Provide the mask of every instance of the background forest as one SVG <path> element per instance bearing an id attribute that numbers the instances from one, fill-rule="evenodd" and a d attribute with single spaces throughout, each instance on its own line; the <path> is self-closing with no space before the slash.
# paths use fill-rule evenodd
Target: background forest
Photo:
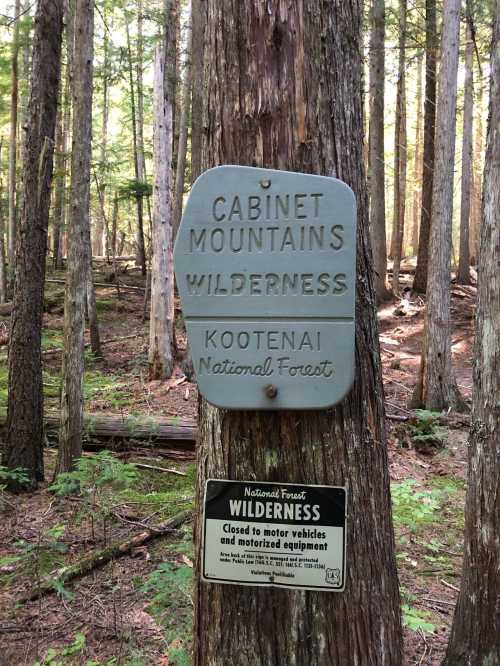
<path id="1" fill-rule="evenodd" d="M 258 0 L 220 6 L 213 0 L 0 0 L 0 577 L 0 664 L 118 666 L 201 664 L 213 645 L 203 622 L 223 604 L 216 593 L 196 592 L 196 513 L 205 472 L 195 463 L 195 448 L 211 473 L 237 479 L 206 451 L 212 431 L 222 450 L 233 440 L 236 459 L 244 449 L 243 433 L 274 441 L 294 430 L 287 421 L 223 420 L 199 396 L 173 273 L 172 247 L 192 183 L 207 168 L 225 162 L 321 173 L 326 157 L 307 160 L 295 146 L 288 148 L 295 161 L 284 166 L 245 139 L 268 121 L 242 110 L 269 72 L 258 71 L 256 49 L 239 50 L 238 37 L 251 43 L 252 16 L 261 18 Z M 471 423 L 479 423 L 479 376 L 484 375 L 483 391 L 498 392 L 498 338 L 484 355 L 474 339 L 479 273 L 498 287 L 494 261 L 497 220 L 490 255 L 479 247 L 488 209 L 484 195 L 489 116 L 494 113 L 492 37 L 500 31 L 500 4 L 492 0 L 365 0 L 362 12 L 355 1 L 344 0 L 359 22 L 361 61 L 347 61 L 361 116 L 338 152 L 320 120 L 322 98 L 314 99 L 314 79 L 303 87 L 313 139 L 346 165 L 346 179 L 356 192 L 363 238 L 371 240 L 371 255 L 358 257 L 358 279 L 367 265 L 374 281 L 357 297 L 367 311 L 376 300 L 377 313 L 363 315 L 369 335 L 359 343 L 360 375 L 373 352 L 378 329 L 383 386 L 375 370 L 351 408 L 332 416 L 342 434 L 353 431 L 352 447 L 374 428 L 385 452 L 363 458 L 364 471 L 346 481 L 336 475 L 305 482 L 353 485 L 353 506 L 386 535 L 383 562 L 396 558 L 399 580 L 388 585 L 387 604 L 402 607 L 404 664 L 500 664 L 498 636 L 490 641 L 493 661 L 466 662 L 458 660 L 467 611 L 462 586 L 462 626 L 452 618 L 461 586 L 465 522 L 467 540 L 480 519 L 464 518 Z M 468 508 L 482 495 L 494 498 L 499 478 L 469 477 Z M 377 499 L 367 511 L 355 497 L 364 477 Z M 268 104 L 269 124 L 290 112 L 282 99 Z M 280 5 L 283 34 L 302 34 L 277 0 L 268 5 Z M 342 468 L 345 447 L 327 441 L 334 427 L 321 440 Z M 265 46 L 269 59 L 289 42 L 278 40 L 275 26 Z M 498 312 L 484 298 L 480 316 L 498 323 Z M 340 658 L 311 657 L 310 664 L 348 664 Z M 316 436 L 314 414 L 297 437 Z M 233 79 L 238 82 L 241 108 L 234 109 Z M 311 0 L 310 11 L 327 12 L 320 0 Z M 491 139 L 491 164 L 498 160 L 498 145 Z M 326 29 L 310 36 L 311 44 L 322 42 Z M 344 90 L 338 97 L 347 110 L 350 100 Z M 373 414 L 359 416 L 367 403 L 373 404 Z M 482 590 L 485 608 L 492 608 L 487 589 Z M 328 174 L 342 178 L 342 164 Z M 496 444 L 489 436 L 492 467 Z M 275 460 L 275 479 L 284 473 Z M 337 621 L 350 621 L 335 609 Z M 392 619 L 394 635 L 402 628 Z"/>

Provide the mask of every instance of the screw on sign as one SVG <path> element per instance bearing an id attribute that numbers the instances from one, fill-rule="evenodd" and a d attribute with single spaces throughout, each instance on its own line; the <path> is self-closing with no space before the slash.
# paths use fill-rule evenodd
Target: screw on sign
<path id="1" fill-rule="evenodd" d="M 225 166 L 207 170 L 194 184 L 183 216 L 174 251 L 175 271 L 200 392 L 214 405 L 231 409 L 322 409 L 338 403 L 351 388 L 354 374 L 354 329 L 356 211 L 354 193 L 345 183 L 329 177 L 237 166 Z"/>

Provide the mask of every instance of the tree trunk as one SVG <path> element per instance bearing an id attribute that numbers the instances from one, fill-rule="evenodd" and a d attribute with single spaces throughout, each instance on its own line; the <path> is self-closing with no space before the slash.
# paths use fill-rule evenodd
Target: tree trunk
<path id="1" fill-rule="evenodd" d="M 462 151 L 461 200 L 460 227 L 460 242 L 459 261 L 457 277 L 457 284 L 470 284 L 470 264 L 469 231 L 472 181 L 472 148 L 473 126 L 473 53 L 474 47 L 469 23 L 466 30 L 465 61 L 464 97 L 463 126 Z M 467 1 L 467 21 L 473 21 L 470 12 L 470 0 Z"/>
<path id="2" fill-rule="evenodd" d="M 417 64 L 417 83 L 416 106 L 416 124 L 415 145 L 414 168 L 413 218 L 411 238 L 412 254 L 416 256 L 418 249 L 419 218 L 421 207 L 422 181 L 422 171 L 423 161 L 421 145 L 422 143 L 422 79 L 423 59 L 422 54 L 419 54 Z"/>
<path id="3" fill-rule="evenodd" d="M 175 87 L 173 78 L 174 66 L 171 35 L 172 29 L 171 12 L 168 10 L 165 23 L 166 32 L 164 49 L 158 47 L 155 56 L 154 83 L 153 97 L 154 101 L 154 147 L 153 230 L 153 249 L 151 279 L 151 302 L 149 360 L 149 379 L 165 379 L 171 376 L 174 368 L 173 349 L 174 303 L 174 284 L 172 246 L 172 157 L 173 129 L 172 122 Z"/>
<path id="4" fill-rule="evenodd" d="M 136 187 L 139 188 L 141 183 L 140 177 L 141 171 L 139 155 L 137 131 L 137 117 L 135 97 L 135 88 L 133 78 L 133 68 L 130 35 L 128 24 L 126 24 L 127 46 L 129 70 L 130 98 L 132 121 L 134 164 Z M 146 275 L 146 260 L 143 225 L 143 201 L 142 192 L 138 191 L 136 195 L 137 215 L 136 248 L 136 265 L 141 266 L 141 271 L 144 276 Z"/>
<path id="5" fill-rule="evenodd" d="M 39 0 L 36 13 L 33 49 L 33 71 L 30 94 L 24 153 L 23 205 L 17 242 L 13 304 L 10 335 L 7 435 L 4 464 L 11 469 L 18 467 L 25 468 L 33 486 L 43 479 L 43 408 L 41 338 L 45 266 L 55 130 L 60 69 L 63 16 L 63 0 Z"/>
<path id="6" fill-rule="evenodd" d="M 2 204 L 1 203 L 3 199 L 3 186 L 1 170 L 0 171 L 0 304 L 7 302 L 7 275 L 6 264 L 5 241 L 5 223 Z M 1 164 L 1 150 L 3 146 L 3 139 L 0 138 L 0 166 Z"/>
<path id="7" fill-rule="evenodd" d="M 436 11 L 436 0 L 426 0 L 426 70 L 424 116 L 424 135 L 421 218 L 416 268 L 413 289 L 425 294 L 427 287 L 429 240 L 431 224 L 434 165 L 434 154 L 436 111 L 436 70 L 438 41 Z"/>
<path id="8" fill-rule="evenodd" d="M 497 0 L 492 46 L 491 73 L 490 114 L 485 165 L 483 215 L 480 247 L 476 323 L 472 426 L 468 449 L 469 463 L 465 518 L 465 544 L 462 582 L 444 666 L 500 666 L 500 616 L 498 603 L 500 598 L 500 421 L 499 399 L 500 391 L 500 284 L 498 268 L 500 259 L 500 0 Z"/>
<path id="9" fill-rule="evenodd" d="M 371 12 L 369 89 L 370 99 L 369 130 L 370 209 L 370 226 L 375 278 L 375 289 L 378 303 L 390 297 L 386 283 L 387 261 L 385 203 L 384 126 L 385 46 L 385 0 L 373 0 Z"/>
<path id="10" fill-rule="evenodd" d="M 186 55 L 181 97 L 181 111 L 179 121 L 179 137 L 176 170 L 175 186 L 174 207 L 173 228 L 174 238 L 176 237 L 182 213 L 184 188 L 187 145 L 188 125 L 188 119 L 191 99 L 190 98 L 192 83 L 192 69 L 191 65 L 192 49 L 191 8 L 191 3 L 189 0 L 187 10 L 189 14 L 188 24 L 186 26 L 187 35 L 186 38 Z"/>
<path id="11" fill-rule="evenodd" d="M 440 58 L 439 91 L 437 115 L 435 167 L 432 202 L 432 221 L 429 244 L 429 264 L 427 298 L 420 374 L 413 400 L 416 405 L 424 405 L 428 410 L 439 411 L 449 408 L 461 408 L 462 404 L 452 369 L 450 318 L 450 267 L 452 232 L 453 192 L 453 166 L 455 157 L 457 79 L 459 40 L 460 0 L 444 0 L 443 29 Z"/>
<path id="12" fill-rule="evenodd" d="M 146 182 L 144 146 L 144 104 L 143 81 L 143 59 L 144 55 L 143 34 L 143 4 L 142 0 L 138 0 L 137 13 L 138 13 L 137 24 L 137 64 L 136 68 L 137 92 L 137 134 L 137 163 L 138 169 L 137 173 L 138 181 L 144 186 Z M 146 263 L 147 257 L 146 246 L 143 233 L 143 250 Z M 142 206 L 144 211 L 144 197 L 142 200 Z M 145 197 L 147 204 L 149 199 Z"/>
<path id="13" fill-rule="evenodd" d="M 196 47 L 191 49 L 192 73 L 191 78 L 192 82 L 191 93 L 191 182 L 192 184 L 201 173 L 202 128 L 203 124 L 203 68 L 204 38 L 205 28 L 204 23 L 205 15 L 203 11 L 203 0 L 191 0 L 191 15 L 192 43 Z"/>
<path id="14" fill-rule="evenodd" d="M 21 5 L 20 0 L 15 0 L 14 11 L 15 19 L 12 43 L 11 68 L 11 85 L 10 118 L 9 159 L 8 182 L 8 199 L 9 203 L 8 214 L 8 246 L 9 268 L 10 279 L 12 280 L 14 276 L 14 269 L 17 215 L 16 204 L 16 185 L 17 175 L 16 171 L 17 159 L 17 147 L 18 106 L 19 88 L 19 23 L 20 9 Z"/>
<path id="15" fill-rule="evenodd" d="M 407 17 L 407 0 L 400 0 L 399 7 L 399 58 L 396 109 L 395 134 L 394 202 L 394 211 L 393 232 L 391 253 L 393 257 L 393 266 L 392 289 L 395 295 L 399 295 L 399 273 L 402 254 L 405 221 L 406 197 L 407 147 L 406 112 L 406 74 L 405 49 Z"/>
<path id="16" fill-rule="evenodd" d="M 71 201 L 68 234 L 67 282 L 66 286 L 64 351 L 62 369 L 61 423 L 58 472 L 71 470 L 76 459 L 80 457 L 82 452 L 84 345 L 84 313 L 89 264 L 88 259 L 90 184 L 93 60 L 93 0 L 74 0 L 74 44 L 72 82 L 73 118 L 71 167 Z"/>
<path id="17" fill-rule="evenodd" d="M 347 544 L 348 576 L 345 592 L 339 594 L 281 590 L 202 583 L 199 578 L 201 559 L 201 519 L 199 513 L 195 530 L 197 581 L 195 591 L 194 663 L 200 666 L 229 666 L 244 664 L 265 666 L 373 664 L 402 664 L 399 600 L 391 518 L 382 390 L 367 213 L 367 195 L 362 152 L 362 9 L 357 0 L 328 3 L 318 0 L 283 4 L 277 0 L 247 2 L 208 0 L 206 32 L 206 85 L 205 114 L 208 128 L 202 161 L 205 168 L 220 164 L 243 164 L 334 176 L 347 182 L 357 195 L 358 215 L 357 262 L 356 367 L 354 388 L 338 407 L 324 411 L 294 412 L 224 411 L 201 400 L 197 500 L 200 510 L 206 478 L 275 480 L 303 483 L 347 485 L 349 499 Z"/>
<path id="18" fill-rule="evenodd" d="M 107 145 L 108 131 L 109 109 L 109 89 L 108 85 L 109 69 L 109 40 L 107 31 L 105 28 L 103 38 L 103 69 L 102 92 L 102 123 L 100 147 L 100 168 L 101 178 L 99 198 L 100 202 L 99 213 L 96 219 L 96 225 L 94 245 L 94 253 L 99 256 L 105 254 L 108 256 L 108 248 L 105 213 L 106 207 L 107 167 Z"/>
<path id="19" fill-rule="evenodd" d="M 479 249 L 480 226 L 482 211 L 482 174 L 483 152 L 483 90 L 480 76 L 476 88 L 476 102 L 475 106 L 476 110 L 474 121 L 475 129 L 473 167 L 472 179 L 473 183 L 472 190 L 470 232 L 470 259 L 472 264 L 477 264 Z"/>
<path id="20" fill-rule="evenodd" d="M 66 163 L 68 120 L 66 108 L 69 106 L 69 85 L 70 77 L 69 68 L 66 66 L 66 83 L 64 93 L 60 96 L 62 103 L 58 111 L 58 119 L 56 129 L 55 149 L 56 147 L 55 168 L 56 179 L 55 186 L 55 192 L 53 212 L 53 266 L 55 270 L 61 269 L 62 265 L 61 236 L 62 229 L 64 228 L 66 203 Z"/>

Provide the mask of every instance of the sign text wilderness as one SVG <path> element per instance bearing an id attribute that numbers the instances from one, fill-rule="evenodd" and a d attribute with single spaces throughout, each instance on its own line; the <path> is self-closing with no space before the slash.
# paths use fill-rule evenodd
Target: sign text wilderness
<path id="1" fill-rule="evenodd" d="M 220 167 L 204 173 L 193 187 L 175 247 L 176 274 L 200 390 L 211 402 L 226 407 L 264 409 L 325 407 L 340 400 L 352 384 L 355 271 L 355 203 L 351 190 L 343 183 L 331 178 L 242 167 Z"/>
<path id="2" fill-rule="evenodd" d="M 344 488 L 324 486 L 209 480 L 206 486 L 204 516 L 202 576 L 208 582 L 215 582 L 339 591 L 344 588 L 345 574 L 345 528 L 346 494 Z"/>

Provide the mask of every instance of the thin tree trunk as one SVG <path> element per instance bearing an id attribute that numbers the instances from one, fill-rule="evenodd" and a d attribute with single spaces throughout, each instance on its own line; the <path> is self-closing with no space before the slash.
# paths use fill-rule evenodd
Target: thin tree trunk
<path id="1" fill-rule="evenodd" d="M 33 71 L 30 93 L 24 153 L 23 205 L 17 242 L 13 304 L 9 346 L 9 374 L 7 432 L 4 464 L 11 469 L 20 467 L 26 470 L 32 486 L 43 479 L 43 403 L 41 337 L 46 254 L 55 129 L 60 71 L 63 12 L 63 0 L 39 0 L 36 11 L 33 50 Z"/>
<path id="2" fill-rule="evenodd" d="M 191 78 L 192 82 L 191 91 L 191 182 L 192 184 L 201 173 L 202 128 L 203 122 L 203 69 L 204 37 L 205 29 L 204 22 L 205 16 L 203 10 L 203 0 L 191 0 L 192 43 L 196 48 L 191 48 L 192 74 Z"/>
<path id="3" fill-rule="evenodd" d="M 464 104 L 463 119 L 462 154 L 461 195 L 460 234 L 459 259 L 457 277 L 457 284 L 470 284 L 470 258 L 469 235 L 472 181 L 472 151 L 473 129 L 473 96 L 474 92 L 473 79 L 473 57 L 474 49 L 470 27 L 470 21 L 472 21 L 471 8 L 471 1 L 467 0 L 467 20 L 465 54 Z"/>
<path id="4" fill-rule="evenodd" d="M 11 69 L 11 85 L 10 118 L 9 159 L 8 182 L 8 199 L 9 203 L 8 216 L 8 250 L 10 279 L 12 280 L 14 276 L 14 269 L 17 215 L 16 204 L 16 185 L 17 175 L 16 171 L 17 161 L 17 147 L 18 106 L 19 88 L 19 66 L 18 62 L 19 52 L 19 18 L 21 5 L 20 0 L 16 0 L 14 6 L 15 22 L 12 42 Z"/>
<path id="5" fill-rule="evenodd" d="M 385 203 L 384 125 L 385 49 L 385 0 L 372 0 L 370 42 L 370 83 L 369 150 L 370 188 L 370 226 L 373 256 L 374 260 L 375 287 L 378 303 L 388 298 L 389 294 L 386 283 L 387 261 Z"/>
<path id="6" fill-rule="evenodd" d="M 0 303 L 5 303 L 7 300 L 7 275 L 6 264 L 5 241 L 5 223 L 2 203 L 3 197 L 3 186 L 1 168 L 1 150 L 3 146 L 3 139 L 0 137 Z"/>
<path id="7" fill-rule="evenodd" d="M 439 89 L 437 116 L 435 166 L 432 203 L 433 218 L 429 243 L 429 265 L 427 299 L 420 373 L 413 400 L 414 404 L 436 411 L 451 408 L 463 408 L 463 403 L 459 393 L 452 368 L 450 317 L 450 266 L 452 235 L 453 189 L 453 168 L 455 156 L 457 78 L 459 43 L 460 11 L 461 0 L 445 0 L 443 12 L 443 28 L 440 58 Z"/>
<path id="8" fill-rule="evenodd" d="M 395 136 L 394 199 L 394 210 L 393 233 L 391 253 L 393 257 L 393 268 L 392 289 L 395 295 L 399 295 L 399 275 L 403 246 L 404 229 L 405 225 L 406 197 L 407 153 L 406 106 L 406 67 L 405 56 L 406 50 L 407 0 L 400 0 L 399 5 L 399 58 L 396 109 Z"/>
<path id="9" fill-rule="evenodd" d="M 412 254 L 416 256 L 418 249 L 419 218 L 421 209 L 422 181 L 422 169 L 423 165 L 422 144 L 422 119 L 423 115 L 422 102 L 422 91 L 423 55 L 419 54 L 417 62 L 417 82 L 416 105 L 416 122 L 415 145 L 414 169 L 413 216 L 413 220 L 411 238 Z"/>
<path id="10" fill-rule="evenodd" d="M 65 190 L 66 182 L 66 172 L 67 132 L 68 130 L 66 108 L 69 103 L 69 82 L 70 76 L 68 67 L 66 67 L 66 83 L 64 92 L 61 96 L 62 103 L 58 111 L 58 118 L 56 130 L 55 148 L 56 146 L 55 169 L 56 177 L 53 213 L 53 266 L 56 271 L 62 267 L 61 234 L 65 220 L 66 194 Z"/>
<path id="11" fill-rule="evenodd" d="M 137 86 L 136 84 L 137 96 L 137 128 L 136 132 L 137 140 L 137 163 L 138 169 L 137 174 L 138 180 L 143 186 L 146 182 L 145 171 L 144 138 L 144 105 L 143 82 L 143 53 L 144 49 L 143 40 L 143 4 L 142 0 L 138 0 L 137 13 L 137 53 L 136 74 Z M 144 238 L 144 230 L 143 233 L 143 239 L 145 262 L 147 258 L 146 246 Z M 141 204 L 144 211 L 144 197 Z M 147 204 L 149 199 L 145 197 Z"/>
<path id="12" fill-rule="evenodd" d="M 192 53 L 191 2 L 188 0 L 188 5 L 187 9 L 189 17 L 186 27 L 187 34 L 186 39 L 186 52 L 184 72 L 184 78 L 181 89 L 181 111 L 179 121 L 179 137 L 177 159 L 175 184 L 174 207 L 173 228 L 174 238 L 176 237 L 182 213 L 185 173 L 188 131 L 188 119 L 191 99 L 190 98 L 192 83 L 192 72 L 191 61 Z"/>
<path id="13" fill-rule="evenodd" d="M 353 389 L 338 407 L 325 411 L 224 411 L 201 400 L 198 452 L 197 507 L 201 508 L 206 478 L 213 478 L 346 485 L 348 489 L 348 524 L 357 528 L 347 531 L 348 575 L 345 593 L 337 594 L 211 584 L 200 582 L 202 520 L 198 513 L 195 531 L 197 580 L 195 594 L 194 663 L 198 666 L 232 666 L 240 663 L 255 666 L 345 666 L 349 664 L 402 665 L 400 615 L 392 528 L 383 411 L 383 401 L 368 225 L 367 195 L 362 152 L 362 77 L 361 4 L 355 0 L 330 3 L 312 0 L 283 4 L 278 0 L 244 2 L 207 0 L 206 85 L 205 109 L 208 127 L 202 167 L 207 168 L 221 164 L 243 164 L 334 176 L 347 182 L 356 193 L 358 209 L 357 265 L 356 377 Z"/>
<path id="14" fill-rule="evenodd" d="M 74 0 L 75 5 L 74 24 L 74 44 L 72 82 L 73 116 L 71 177 L 71 200 L 68 235 L 67 279 L 65 305 L 65 333 L 62 372 L 61 423 L 58 472 L 71 470 L 76 459 L 80 457 L 82 452 L 84 347 L 84 313 L 89 262 L 87 244 L 89 240 L 90 173 L 92 106 L 93 53 L 93 0 Z"/>
<path id="15" fill-rule="evenodd" d="M 102 105 L 102 124 L 100 146 L 100 171 L 102 175 L 102 181 L 100 185 L 100 192 L 99 196 L 100 202 L 99 214 L 97 216 L 94 246 L 96 255 L 102 256 L 104 253 L 108 256 L 107 247 L 107 241 L 105 213 L 106 208 L 107 152 L 108 125 L 109 115 L 109 86 L 108 82 L 109 74 L 109 40 L 107 31 L 105 27 L 103 39 L 103 58 Z"/>
<path id="16" fill-rule="evenodd" d="M 111 231 L 111 251 L 113 259 L 113 262 L 115 262 L 117 253 L 117 232 L 118 216 L 119 208 L 118 193 L 115 191 L 113 202 L 112 222 Z"/>
<path id="17" fill-rule="evenodd" d="M 484 195 L 479 262 L 475 344 L 472 425 L 468 448 L 469 464 L 465 516 L 464 562 L 461 586 L 444 666 L 500 666 L 500 615 L 499 610 L 500 588 L 500 415 L 499 405 L 500 385 L 500 285 L 499 275 L 500 249 L 500 0 L 497 0 L 492 42 L 490 112 L 484 180 Z"/>
<path id="18" fill-rule="evenodd" d="M 424 138 L 421 218 L 416 268 L 413 286 L 414 290 L 425 294 L 427 287 L 429 241 L 432 212 L 432 198 L 434 169 L 436 106 L 436 81 L 438 41 L 436 11 L 436 0 L 426 0 L 426 15 L 425 19 L 426 27 L 426 69 L 424 115 Z"/>
<path id="19" fill-rule="evenodd" d="M 166 379 L 172 375 L 174 364 L 173 351 L 174 299 L 174 285 L 172 247 L 173 234 L 172 215 L 173 210 L 172 191 L 172 158 L 173 128 L 172 123 L 175 88 L 173 77 L 174 67 L 172 37 L 172 23 L 168 3 L 167 7 L 165 44 L 164 48 L 158 47 L 155 56 L 154 83 L 153 97 L 154 101 L 154 161 L 153 218 L 153 250 L 151 276 L 151 305 L 149 355 L 149 379 Z"/>
<path id="20" fill-rule="evenodd" d="M 135 88 L 133 78 L 133 68 L 130 35 L 128 24 L 126 24 L 127 46 L 129 70 L 130 96 L 132 119 L 134 166 L 136 186 L 140 188 L 140 176 L 141 172 L 138 148 L 137 125 L 137 117 L 135 97 Z M 143 225 L 143 201 L 142 192 L 137 192 L 136 198 L 137 212 L 136 253 L 137 251 L 136 265 L 140 265 L 142 274 L 146 276 L 146 260 Z"/>
<path id="21" fill-rule="evenodd" d="M 483 90 L 480 75 L 476 89 L 476 98 L 474 123 L 475 127 L 473 166 L 472 175 L 472 193 L 471 208 L 470 231 L 470 257 L 471 263 L 477 264 L 479 249 L 480 225 L 482 212 L 481 208 L 482 196 L 482 175 L 483 153 Z"/>

